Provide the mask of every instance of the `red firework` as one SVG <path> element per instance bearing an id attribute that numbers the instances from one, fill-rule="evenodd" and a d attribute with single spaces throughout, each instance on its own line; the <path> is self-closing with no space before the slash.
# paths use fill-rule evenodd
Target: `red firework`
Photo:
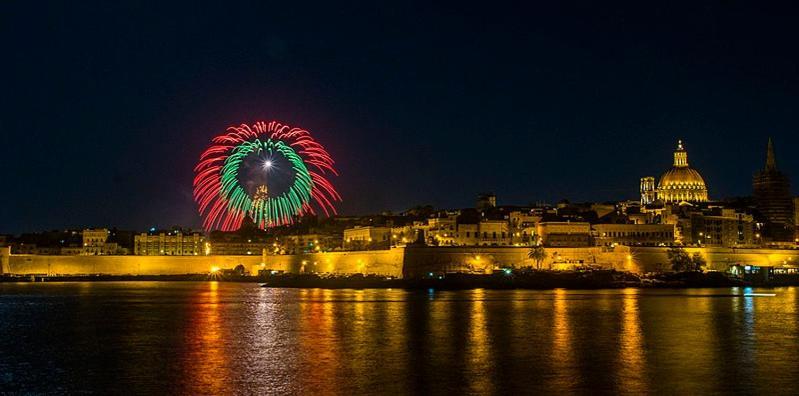
<path id="1" fill-rule="evenodd" d="M 275 121 L 270 122 L 258 122 L 251 126 L 243 124 L 238 127 L 229 127 L 226 133 L 212 139 L 212 145 L 201 154 L 199 162 L 195 168 L 194 189 L 194 197 L 198 204 L 200 214 L 204 217 L 203 225 L 206 230 L 218 229 L 224 231 L 232 231 L 240 228 L 245 218 L 251 216 L 259 227 L 264 228 L 292 223 L 295 216 L 315 212 L 311 204 L 311 200 L 327 215 L 337 213 L 333 203 L 342 199 L 325 175 L 329 174 L 339 175 L 333 167 L 334 162 L 322 145 L 315 141 L 307 130 L 288 126 Z M 238 192 L 230 193 L 231 185 L 240 183 L 240 180 L 228 180 L 223 172 L 226 166 L 230 166 L 227 160 L 236 149 L 248 144 L 268 139 L 289 146 L 297 155 L 296 159 L 304 164 L 310 184 L 305 179 L 296 190 L 304 192 L 307 199 L 296 199 L 282 198 L 286 201 L 271 202 L 273 210 L 259 212 L 260 205 L 253 205 L 254 198 Z"/>

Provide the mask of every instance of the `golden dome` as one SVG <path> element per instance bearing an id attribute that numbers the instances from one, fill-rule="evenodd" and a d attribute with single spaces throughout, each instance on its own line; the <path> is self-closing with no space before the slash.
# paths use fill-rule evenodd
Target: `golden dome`
<path id="1" fill-rule="evenodd" d="M 686 188 L 695 187 L 706 188 L 704 180 L 699 173 L 695 169 L 688 167 L 681 168 L 673 168 L 665 172 L 661 177 L 658 186 L 659 189 L 670 188 Z"/>
<path id="2" fill-rule="evenodd" d="M 668 203 L 691 202 L 704 202 L 708 200 L 707 188 L 703 178 L 695 169 L 688 166 L 687 153 L 683 147 L 682 142 L 679 140 L 677 149 L 674 154 L 674 162 L 673 167 L 664 173 L 659 180 L 657 195 L 658 199 Z"/>

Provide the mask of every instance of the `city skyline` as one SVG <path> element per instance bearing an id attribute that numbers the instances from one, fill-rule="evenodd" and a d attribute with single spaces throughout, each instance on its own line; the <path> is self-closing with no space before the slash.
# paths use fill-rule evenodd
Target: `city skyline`
<path id="1" fill-rule="evenodd" d="M 458 9 L 434 6 L 311 8 L 300 12 L 271 5 L 257 9 L 165 6 L 154 21 L 148 11 L 126 5 L 95 6 L 51 4 L 42 15 L 31 4 L 13 4 L 2 32 L 27 37 L 9 44 L 12 57 L 0 67 L 10 78 L 0 126 L 10 142 L 0 147 L 9 192 L 0 198 L 3 233 L 95 224 L 138 229 L 176 224 L 199 227 L 201 222 L 192 198 L 192 168 L 209 139 L 230 125 L 274 118 L 312 130 L 334 158 L 341 175 L 335 183 L 344 200 L 338 208 L 344 215 L 396 211 L 421 203 L 450 208 L 470 205 L 476 192 L 493 191 L 505 202 L 605 201 L 637 197 L 639 176 L 660 174 L 676 139 L 683 139 L 692 153 L 692 164 L 707 178 L 712 198 L 751 195 L 751 176 L 760 169 L 767 137 L 774 137 L 782 172 L 795 177 L 799 159 L 789 154 L 798 143 L 796 57 L 791 49 L 789 10 L 731 4 L 667 6 L 654 10 L 633 5 L 612 11 L 600 5 L 527 5 L 513 13 L 464 6 Z M 265 26 L 256 22 L 260 14 L 284 16 Z M 220 21 L 236 21 L 233 31 Z M 300 19 L 309 30 L 294 28 Z"/>
<path id="2" fill-rule="evenodd" d="M 1 233 L 14 234 L 49 230 L 68 229 L 79 230 L 84 228 L 101 227 L 111 227 L 115 229 L 146 230 L 154 229 L 159 230 L 166 230 L 176 227 L 184 227 L 201 229 L 201 218 L 198 213 L 196 223 L 186 224 L 175 223 L 171 224 L 154 222 L 137 227 L 133 227 L 117 224 L 94 224 L 80 223 L 63 227 L 45 228 L 32 228 L 19 231 L 12 231 L 0 230 Z M 603 203 L 607 202 L 640 201 L 644 204 L 643 184 L 639 184 L 638 189 L 633 196 L 620 197 L 616 199 L 596 200 L 571 200 L 567 197 L 552 201 L 532 200 L 517 202 L 511 202 L 502 197 L 494 203 L 499 205 L 522 206 L 554 205 L 561 201 L 580 202 L 590 202 Z M 410 203 L 399 210 L 384 209 L 370 212 L 339 213 L 339 215 L 353 215 L 357 216 L 376 215 L 382 213 L 400 213 L 418 206 L 431 204 L 425 202 Z M 774 159 L 774 148 L 771 138 L 768 138 L 767 153 L 762 153 L 763 160 L 757 171 L 767 168 Z M 436 210 L 448 210 L 468 208 L 473 206 L 475 197 L 487 191 L 477 192 L 466 198 L 472 201 L 460 206 L 443 207 L 430 205 Z M 745 194 L 733 196 L 717 196 L 713 195 L 709 202 L 718 202 L 723 200 L 747 197 L 752 197 L 751 184 L 749 194 Z M 657 186 L 663 177 L 670 172 L 668 167 L 664 165 L 661 171 L 652 174 L 659 174 L 665 171 L 664 175 L 656 178 L 650 177 Z M 678 138 L 676 145 L 677 149 L 675 153 L 689 151 L 684 147 L 687 143 Z M 716 191 L 709 184 L 707 190 L 711 192 Z M 328 216 L 318 212 L 317 216 L 326 217 Z M 667 156 L 662 162 L 667 165 Z M 639 180 L 643 183 L 646 176 Z M 637 186 L 632 184 L 631 190 Z M 495 190 L 490 192 L 496 196 Z M 195 211 L 198 204 L 194 203 Z M 691 157 L 692 163 L 696 157 Z M 676 147 L 672 144 L 672 150 Z M 676 165 L 676 156 L 674 160 Z M 329 215 L 333 215 L 332 211 Z"/>
<path id="3" fill-rule="evenodd" d="M 154 222 L 152 225 L 148 225 L 138 228 L 127 228 L 142 231 L 150 229 L 167 230 L 176 227 L 185 227 L 201 229 L 202 227 L 192 224 L 158 224 Z M 564 200 L 569 201 L 568 197 L 564 197 L 559 200 L 546 202 L 541 200 L 537 201 L 517 202 L 509 202 L 503 199 L 499 200 L 500 205 L 522 206 L 553 205 L 560 201 Z M 387 212 L 399 213 L 417 206 L 426 205 L 426 203 L 408 204 L 404 209 L 393 211 L 386 209 L 373 212 L 353 213 L 344 213 L 341 215 L 374 215 Z M 88 227 L 112 227 L 115 229 L 125 229 L 126 227 L 115 224 L 75 224 L 77 225 L 61 228 L 78 230 Z M 639 191 L 639 196 L 604 200 L 593 200 L 579 201 L 571 200 L 571 202 L 620 202 L 628 200 L 634 201 L 640 198 L 643 203 L 642 191 Z M 769 137 L 768 148 L 768 158 L 763 156 L 764 160 L 759 170 L 769 166 L 768 162 L 773 160 L 774 153 L 771 140 Z M 459 207 L 433 207 L 437 210 L 449 210 L 466 208 L 470 207 L 473 202 L 474 196 L 480 194 L 475 194 L 471 197 L 472 203 Z M 710 202 L 723 200 L 729 198 L 738 198 L 738 195 L 733 197 L 713 197 Z M 677 142 L 678 151 L 682 151 L 684 143 L 680 138 Z M 44 228 L 22 231 L 25 232 L 34 232 L 48 230 Z M 661 180 L 662 176 L 654 179 L 657 183 Z M 751 191 L 750 194 L 741 196 L 742 197 L 752 197 Z"/>

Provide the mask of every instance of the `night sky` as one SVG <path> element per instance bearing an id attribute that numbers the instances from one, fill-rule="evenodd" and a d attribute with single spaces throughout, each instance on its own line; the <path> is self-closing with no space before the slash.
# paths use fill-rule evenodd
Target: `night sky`
<path id="1" fill-rule="evenodd" d="M 356 5 L 287 2 L 217 5 L 104 2 L 53 2 L 13 1 L 0 4 L 0 30 L 3 45 L 0 119 L 2 186 L 0 197 L 0 232 L 10 233 L 66 227 L 111 226 L 136 229 L 201 225 L 192 196 L 193 168 L 202 150 L 229 125 L 275 119 L 310 130 L 335 158 L 341 176 L 332 180 L 345 200 L 339 206 L 343 214 L 364 214 L 428 204 L 443 208 L 472 206 L 477 192 L 494 190 L 501 204 L 537 202 L 637 199 L 639 176 L 658 176 L 670 166 L 676 139 L 684 139 L 691 165 L 702 172 L 713 198 L 751 194 L 751 174 L 762 167 L 767 137 L 775 139 L 779 167 L 797 181 L 799 132 L 799 65 L 797 8 L 781 8 L 764 2 L 635 2 L 617 7 L 568 1 L 526 5 L 480 2 L 445 6 L 382 1 Z"/>

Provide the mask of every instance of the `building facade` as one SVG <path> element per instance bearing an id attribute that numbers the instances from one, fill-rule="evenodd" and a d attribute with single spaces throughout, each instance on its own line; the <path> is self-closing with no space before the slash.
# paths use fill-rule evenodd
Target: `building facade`
<path id="1" fill-rule="evenodd" d="M 593 232 L 594 244 L 598 246 L 613 246 L 617 245 L 634 246 L 669 246 L 675 244 L 675 226 L 672 224 L 596 224 L 592 226 Z"/>
<path id="2" fill-rule="evenodd" d="M 251 241 L 229 241 L 209 242 L 206 244 L 207 248 L 207 253 L 210 255 L 261 255 L 264 249 L 270 247 L 269 243 L 261 241 Z"/>
<path id="3" fill-rule="evenodd" d="M 391 228 L 387 227 L 363 226 L 364 227 L 357 226 L 354 228 L 345 229 L 343 233 L 343 246 L 345 250 L 357 250 L 383 248 L 388 248 L 390 244 Z"/>
<path id="4" fill-rule="evenodd" d="M 82 248 L 79 254 L 86 255 L 111 255 L 118 254 L 120 250 L 118 244 L 113 242 L 108 242 L 110 231 L 104 228 L 98 229 L 84 229 L 82 232 Z M 62 254 L 70 252 L 69 250 L 62 250 Z"/>
<path id="5" fill-rule="evenodd" d="M 652 204 L 656 201 L 657 193 L 655 183 L 655 177 L 650 176 L 640 178 L 640 189 L 641 197 L 640 201 L 641 205 L 647 205 Z"/>
<path id="6" fill-rule="evenodd" d="M 392 227 L 391 234 L 392 232 L 392 245 L 403 245 L 414 242 L 417 240 L 419 232 L 423 234 L 421 235 L 424 236 L 424 232 L 423 227 L 419 224 L 414 224 L 412 225 L 408 225 L 396 227 Z"/>
<path id="7" fill-rule="evenodd" d="M 586 247 L 592 245 L 591 236 L 591 227 L 590 223 L 584 222 L 542 222 L 537 225 L 536 233 L 545 247 Z"/>
<path id="8" fill-rule="evenodd" d="M 340 244 L 340 239 L 334 238 L 332 236 L 315 233 L 308 234 L 301 234 L 282 236 L 277 242 L 288 252 L 293 252 L 294 254 L 307 253 L 312 253 L 331 250 L 338 247 Z"/>
<path id="9" fill-rule="evenodd" d="M 134 237 L 134 255 L 150 255 L 154 256 L 163 255 L 181 256 L 198 255 L 205 255 L 208 250 L 210 253 L 210 245 L 206 244 L 205 237 L 199 233 L 195 233 L 185 234 L 179 230 L 172 232 L 162 232 L 158 234 L 154 234 L 142 233 Z"/>
<path id="10" fill-rule="evenodd" d="M 795 231 L 794 203 L 790 188 L 790 182 L 787 176 L 778 170 L 772 140 L 768 140 L 767 150 L 765 167 L 754 176 L 752 184 L 753 194 L 758 211 L 765 221 L 764 235 L 771 241 L 792 241 L 796 238 Z"/>
<path id="11" fill-rule="evenodd" d="M 504 220 L 484 220 L 474 224 L 457 224 L 457 231 L 454 236 L 453 245 L 462 246 L 507 246 L 511 245 L 511 238 L 509 226 L 509 222 Z"/>
<path id="12" fill-rule="evenodd" d="M 686 244 L 698 246 L 733 247 L 754 247 L 760 244 L 759 235 L 756 231 L 753 216 L 745 213 L 737 213 L 732 210 L 723 210 L 721 215 L 693 214 L 690 218 L 690 228 L 686 228 Z"/>

